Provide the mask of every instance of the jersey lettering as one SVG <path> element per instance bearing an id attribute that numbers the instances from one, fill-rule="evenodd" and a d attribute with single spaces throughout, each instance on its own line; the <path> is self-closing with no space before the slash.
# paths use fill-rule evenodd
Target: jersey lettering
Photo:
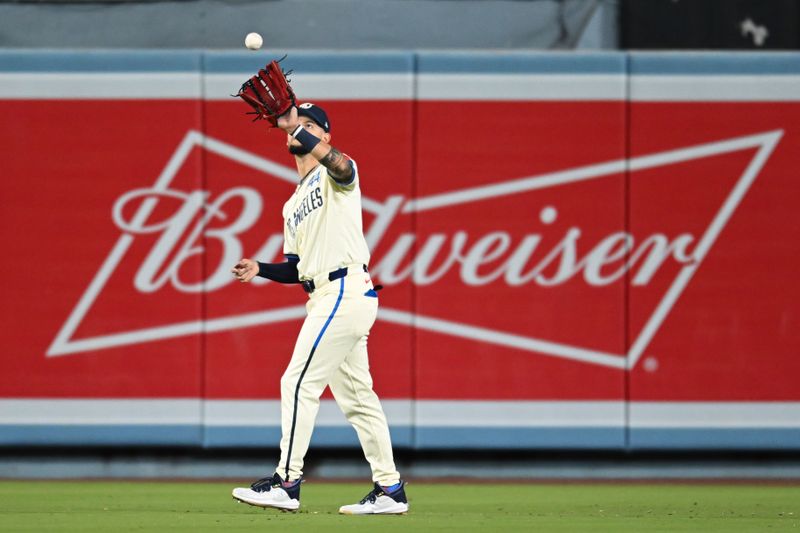
<path id="1" fill-rule="evenodd" d="M 290 232 L 294 235 L 298 227 L 309 214 L 323 205 L 323 200 L 319 186 L 306 195 L 300 205 L 289 219 L 287 219 L 287 225 Z"/>
<path id="2" fill-rule="evenodd" d="M 364 237 L 361 213 L 361 197 L 356 163 L 352 162 L 354 172 L 352 183 L 345 187 L 333 181 L 326 168 L 320 165 L 302 180 L 292 196 L 284 205 L 284 252 L 299 255 L 298 269 L 301 279 L 307 279 L 336 270 L 346 265 L 359 264 L 368 265 L 370 254 Z"/>

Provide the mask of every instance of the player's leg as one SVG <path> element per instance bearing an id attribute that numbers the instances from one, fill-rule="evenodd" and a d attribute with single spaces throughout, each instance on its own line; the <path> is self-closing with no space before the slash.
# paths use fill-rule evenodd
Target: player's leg
<path id="1" fill-rule="evenodd" d="M 346 305 L 342 305 L 341 286 L 332 284 L 331 289 L 313 297 L 307 306 L 308 314 L 299 333 L 291 359 L 281 380 L 282 425 L 281 456 L 274 477 L 261 479 L 248 489 L 234 489 L 234 497 L 252 505 L 285 509 L 297 509 L 299 505 L 300 482 L 302 476 L 303 460 L 307 450 L 319 406 L 319 398 L 336 370 L 352 347 L 356 339 L 348 326 L 349 313 Z"/>
<path id="2" fill-rule="evenodd" d="M 408 511 L 408 504 L 404 489 L 404 484 L 395 466 L 388 424 L 377 394 L 373 391 L 373 383 L 369 368 L 367 348 L 367 335 L 364 335 L 348 355 L 331 380 L 330 386 L 336 400 L 346 417 L 356 430 L 361 446 L 373 472 L 374 489 L 357 504 L 342 506 L 339 511 L 344 514 L 400 514 Z"/>
<path id="3" fill-rule="evenodd" d="M 307 318 L 302 327 L 291 361 L 281 380 L 282 427 L 281 456 L 277 471 L 285 479 L 299 479 L 302 474 L 303 460 L 307 451 L 319 406 L 319 398 L 358 339 L 357 335 L 359 315 L 345 291 L 345 278 L 325 286 L 325 293 L 319 297 L 315 294 Z"/>
<path id="4" fill-rule="evenodd" d="M 374 391 L 372 379 L 369 369 L 367 350 L 367 336 L 363 336 L 335 373 L 330 383 L 330 388 L 340 408 L 357 433 L 361 446 L 373 472 L 373 481 L 387 486 L 397 483 L 400 477 L 395 467 L 388 423 L 378 397 Z"/>
<path id="5" fill-rule="evenodd" d="M 284 510 L 297 510 L 300 505 L 299 500 L 303 461 L 319 406 L 319 398 L 324 388 L 316 385 L 316 371 L 307 376 L 311 361 L 315 361 L 314 368 L 318 371 L 324 362 L 316 349 L 321 341 L 318 337 L 328 321 L 328 317 L 310 313 L 305 320 L 296 341 L 293 353 L 288 365 L 281 379 L 281 417 L 282 421 L 281 456 L 274 474 L 257 481 L 248 488 L 234 488 L 233 493 L 234 498 L 251 505 L 276 508 Z"/>

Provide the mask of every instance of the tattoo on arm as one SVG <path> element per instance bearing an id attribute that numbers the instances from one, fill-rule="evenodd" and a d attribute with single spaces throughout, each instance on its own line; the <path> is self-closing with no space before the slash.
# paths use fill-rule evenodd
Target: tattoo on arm
<path id="1" fill-rule="evenodd" d="M 320 162 L 328 169 L 330 174 L 336 181 L 345 182 L 349 181 L 352 176 L 352 168 L 347 158 L 339 151 L 336 148 L 332 147 L 327 155 L 320 159 Z"/>

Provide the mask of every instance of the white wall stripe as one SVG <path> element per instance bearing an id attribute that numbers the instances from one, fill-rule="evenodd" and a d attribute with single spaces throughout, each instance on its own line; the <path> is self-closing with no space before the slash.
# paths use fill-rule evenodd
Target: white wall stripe
<path id="1" fill-rule="evenodd" d="M 201 424 L 204 416 L 205 425 L 212 427 L 230 426 L 261 427 L 280 425 L 280 404 L 279 400 L 122 399 L 17 399 L 0 399 L 0 425 L 74 425 Z M 626 402 L 621 400 L 599 401 L 480 401 L 387 399 L 381 401 L 391 426 L 451 427 L 624 427 Z M 630 426 L 637 429 L 656 428 L 800 428 L 800 402 L 629 402 Z M 347 422 L 333 400 L 322 400 L 317 422 L 319 426 L 347 426 Z"/>
<path id="2" fill-rule="evenodd" d="M 411 99 L 413 92 L 413 74 L 410 72 L 398 74 L 297 74 L 290 76 L 293 89 L 302 101 L 318 99 L 323 100 L 342 100 Z M 210 100 L 230 100 L 232 94 L 236 93 L 243 82 L 254 74 L 245 72 L 240 74 L 207 74 L 204 78 L 205 99 Z"/>
<path id="3" fill-rule="evenodd" d="M 663 403 L 659 402 L 631 402 L 630 407 L 630 425 L 634 428 L 740 428 L 744 427 L 759 428 L 800 428 L 800 403 L 792 402 L 731 402 L 717 403 L 695 402 Z"/>
<path id="4" fill-rule="evenodd" d="M 0 99 L 192 99 L 204 97 L 209 100 L 228 100 L 251 73 L 231 74 L 202 74 L 198 72 L 150 73 L 30 73 L 2 72 L 0 76 Z M 494 74 L 418 74 L 418 96 L 420 100 L 477 101 L 568 101 L 625 100 L 626 75 Z M 630 75 L 631 101 L 800 101 L 800 76 L 788 75 Z M 293 86 L 302 99 L 346 100 L 411 99 L 413 95 L 414 76 L 411 72 L 398 74 L 298 74 L 293 79 Z"/>
<path id="5" fill-rule="evenodd" d="M 419 401 L 415 403 L 416 425 L 422 427 L 428 426 L 441 427 L 467 427 L 471 426 L 490 427 L 569 427 L 573 426 L 610 427 L 620 427 L 624 425 L 625 406 L 623 401 L 597 401 L 593 402 L 569 401 L 528 402 L 522 401 Z"/>
<path id="6" fill-rule="evenodd" d="M 201 408 L 203 403 L 201 399 L 174 399 L 166 400 L 144 399 L 72 399 L 49 398 L 45 399 L 0 399 L 0 424 L 64 425 L 157 424 L 171 425 L 176 424 L 198 425 L 201 421 Z"/>
<path id="7" fill-rule="evenodd" d="M 418 99 L 423 100 L 497 100 L 504 101 L 549 100 L 565 101 L 570 100 L 621 100 L 625 99 L 626 79 L 622 72 L 618 75 L 563 75 L 541 74 L 418 74 Z"/>
<path id="8" fill-rule="evenodd" d="M 189 73 L 175 73 L 0 73 L 0 98 L 9 99 L 152 99 L 201 99 L 201 72 Z"/>
<path id="9" fill-rule="evenodd" d="M 724 75 L 716 76 L 684 75 L 631 75 L 630 80 L 630 100 L 635 101 L 657 101 L 661 102 L 680 101 L 696 102 L 709 101 L 800 101 L 800 76 L 786 75 L 764 75 L 754 74 L 745 76 Z"/>

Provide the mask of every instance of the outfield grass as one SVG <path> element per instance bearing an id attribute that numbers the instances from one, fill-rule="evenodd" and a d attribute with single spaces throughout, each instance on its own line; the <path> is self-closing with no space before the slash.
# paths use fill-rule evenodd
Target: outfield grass
<path id="1" fill-rule="evenodd" d="M 265 531 L 286 526 L 297 532 L 368 531 L 381 533 L 395 531 L 603 531 L 800 531 L 800 486 L 636 484 L 439 484 L 409 483 L 408 490 L 411 512 L 404 516 L 338 516 L 338 505 L 358 501 L 370 488 L 369 484 L 308 483 L 303 486 L 301 511 L 295 514 L 254 508 L 230 499 L 231 483 L 6 481 L 0 483 L 0 531 Z"/>

